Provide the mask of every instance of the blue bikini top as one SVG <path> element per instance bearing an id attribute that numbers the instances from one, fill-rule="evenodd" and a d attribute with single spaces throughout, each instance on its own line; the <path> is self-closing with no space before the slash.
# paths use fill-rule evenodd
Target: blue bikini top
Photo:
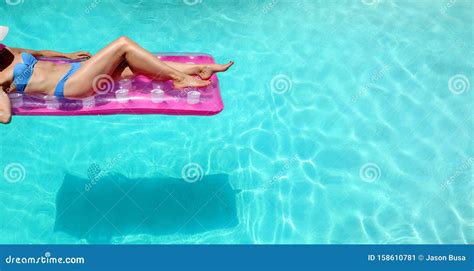
<path id="1" fill-rule="evenodd" d="M 17 63 L 14 68 L 13 77 L 13 81 L 16 87 L 16 91 L 21 93 L 24 92 L 27 85 L 29 81 L 33 74 L 34 66 L 38 61 L 34 56 L 28 53 L 22 51 L 21 55 L 23 62 L 24 63 Z"/>

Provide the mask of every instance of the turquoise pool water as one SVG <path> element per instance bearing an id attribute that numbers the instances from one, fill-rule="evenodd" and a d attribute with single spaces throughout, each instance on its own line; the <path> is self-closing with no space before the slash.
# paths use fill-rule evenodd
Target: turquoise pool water
<path id="1" fill-rule="evenodd" d="M 473 1 L 400 1 L 378 0 L 346 1 L 213 1 L 209 0 L 139 1 L 53 1 L 7 0 L 0 4 L 0 25 L 10 25 L 11 31 L 5 42 L 10 46 L 65 51 L 86 50 L 95 52 L 120 35 L 127 35 L 151 51 L 212 53 L 220 63 L 235 59 L 236 65 L 228 73 L 220 75 L 225 111 L 214 117 L 186 117 L 130 115 L 79 117 L 15 117 L 10 125 L 0 127 L 0 171 L 0 243 L 383 243 L 474 243 L 473 169 L 473 10 Z"/>

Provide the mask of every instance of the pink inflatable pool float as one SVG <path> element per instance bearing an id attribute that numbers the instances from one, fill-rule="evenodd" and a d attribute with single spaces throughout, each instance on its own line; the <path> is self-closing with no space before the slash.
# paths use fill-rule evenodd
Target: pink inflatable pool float
<path id="1" fill-rule="evenodd" d="M 211 76 L 211 85 L 205 88 L 180 90 L 174 90 L 170 81 L 160 82 L 154 81 L 144 76 L 138 76 L 130 80 L 113 81 L 110 76 L 105 75 L 97 77 L 94 83 L 96 95 L 85 99 L 63 99 L 51 96 L 24 95 L 17 93 L 9 94 L 12 105 L 12 111 L 14 115 L 74 116 L 81 115 L 135 114 L 195 115 L 206 116 L 215 115 L 222 111 L 224 107 L 221 98 L 217 75 Z M 171 61 L 197 64 L 216 63 L 211 55 L 199 53 L 185 53 L 181 54 L 171 53 L 161 53 L 156 56 L 164 61 Z M 39 60 L 61 63 L 68 63 L 72 60 L 45 58 Z"/>

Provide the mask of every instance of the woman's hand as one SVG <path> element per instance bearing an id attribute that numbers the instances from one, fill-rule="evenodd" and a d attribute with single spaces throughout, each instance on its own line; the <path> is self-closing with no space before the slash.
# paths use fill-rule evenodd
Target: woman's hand
<path id="1" fill-rule="evenodd" d="M 65 54 L 65 57 L 71 59 L 76 60 L 86 58 L 90 58 L 92 56 L 89 52 L 81 51 L 80 52 L 76 52 L 67 54 Z"/>

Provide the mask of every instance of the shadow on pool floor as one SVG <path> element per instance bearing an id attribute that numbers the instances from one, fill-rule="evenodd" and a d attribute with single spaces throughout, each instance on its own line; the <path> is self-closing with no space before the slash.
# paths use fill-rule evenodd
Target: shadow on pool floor
<path id="1" fill-rule="evenodd" d="M 239 191 L 234 190 L 228 180 L 228 175 L 223 174 L 203 176 L 202 180 L 190 184 L 182 179 L 162 177 L 142 178 L 131 179 L 119 174 L 112 174 L 98 178 L 96 184 L 92 185 L 91 180 L 67 174 L 57 194 L 55 231 L 62 231 L 80 239 L 84 238 L 91 243 L 110 243 L 111 237 L 138 234 L 164 235 L 169 234 L 194 234 L 219 229 L 234 227 L 238 224 L 235 195 Z"/>

